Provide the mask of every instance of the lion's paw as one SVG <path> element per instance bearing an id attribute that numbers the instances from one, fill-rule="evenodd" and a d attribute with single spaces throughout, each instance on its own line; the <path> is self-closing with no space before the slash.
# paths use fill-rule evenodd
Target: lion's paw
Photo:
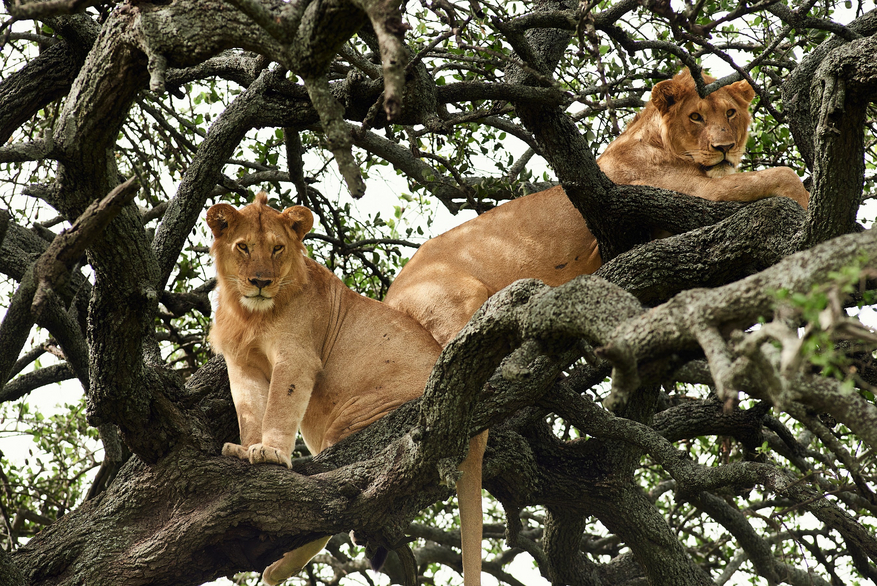
<path id="1" fill-rule="evenodd" d="M 251 464 L 266 463 L 283 465 L 290 469 L 292 468 L 291 459 L 289 454 L 285 454 L 273 447 L 259 443 L 251 445 L 248 449 L 248 458 Z"/>
<path id="2" fill-rule="evenodd" d="M 238 444 L 230 443 L 224 443 L 222 450 L 222 456 L 235 457 L 249 462 L 249 455 L 247 449 L 242 446 Z"/>

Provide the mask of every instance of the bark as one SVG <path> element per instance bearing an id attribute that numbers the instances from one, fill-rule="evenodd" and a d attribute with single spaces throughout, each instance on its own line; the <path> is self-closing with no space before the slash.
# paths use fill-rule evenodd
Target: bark
<path id="1" fill-rule="evenodd" d="M 684 205 L 668 206 L 676 212 L 676 226 L 688 219 L 691 229 L 677 236 L 652 241 L 624 253 L 606 263 L 595 273 L 621 286 L 649 306 L 665 301 L 676 294 L 695 287 L 715 286 L 734 281 L 766 269 L 794 251 L 794 243 L 806 215 L 796 203 L 782 198 L 770 198 L 743 206 L 721 206 L 733 214 L 711 225 L 708 219 L 696 212 L 702 205 L 693 198 L 684 197 Z M 664 216 L 657 214 L 652 222 L 643 221 L 642 225 L 659 228 Z M 636 222 L 637 214 L 618 216 Z M 705 224 L 704 228 L 693 228 Z"/>
<path id="2" fill-rule="evenodd" d="M 609 342 L 606 349 L 617 368 L 626 369 L 631 365 L 667 353 L 667 341 L 677 351 L 699 344 L 697 332 L 704 328 L 747 328 L 760 317 L 772 315 L 776 301 L 773 293 L 781 288 L 804 291 L 812 284 L 827 281 L 834 267 L 847 265 L 877 245 L 877 234 L 872 230 L 860 234 L 841 237 L 814 248 L 811 254 L 799 253 L 788 257 L 772 267 L 757 274 L 721 288 L 684 291 L 657 310 L 628 321 L 612 335 L 618 337 L 618 342 Z M 714 376 L 721 377 L 724 371 L 713 362 L 714 355 L 707 346 L 706 351 Z"/>
<path id="3" fill-rule="evenodd" d="M 567 510 L 552 511 L 550 508 L 547 512 L 543 545 L 549 566 L 548 572 L 553 584 L 577 584 L 583 586 L 596 586 L 601 583 L 598 576 L 596 565 L 587 558 L 581 551 L 582 536 L 584 532 L 586 519 L 576 515 L 570 516 Z"/>
<path id="4" fill-rule="evenodd" d="M 833 36 L 821 45 L 809 53 L 793 71 L 782 87 L 783 101 L 789 127 L 795 139 L 795 143 L 802 155 L 808 168 L 813 169 L 817 151 L 815 137 L 817 123 L 813 113 L 818 112 L 819 104 L 812 103 L 811 87 L 816 75 L 816 71 L 827 55 L 844 44 L 844 39 Z M 870 36 L 877 32 L 877 11 L 872 10 L 850 24 L 848 28 L 852 31 L 863 36 Z"/>
<path id="5" fill-rule="evenodd" d="M 170 439 L 182 432 L 168 419 L 157 418 L 153 410 L 153 394 L 163 393 L 154 375 L 145 367 L 144 347 L 153 334 L 149 323 L 157 308 L 156 276 L 157 267 L 148 245 L 137 208 L 129 204 L 105 229 L 101 246 L 91 246 L 88 257 L 95 273 L 95 287 L 89 311 L 90 319 L 88 341 L 91 352 L 89 402 L 89 414 L 95 425 L 114 420 L 119 425 L 134 451 L 152 462 L 166 450 Z M 135 18 L 124 11 L 118 11 L 105 24 L 61 112 L 55 134 L 55 142 L 61 153 L 55 196 L 59 209 L 69 217 L 79 216 L 88 204 L 109 192 L 117 180 L 116 164 L 110 157 L 118 131 L 136 93 L 146 81 L 143 55 L 121 41 L 134 24 Z"/>
<path id="6" fill-rule="evenodd" d="M 8 552 L 4 550 L 0 550 L 0 585 L 5 586 L 25 586 L 26 583 L 23 575 L 17 566 L 11 560 Z"/>
<path id="7" fill-rule="evenodd" d="M 653 427 L 671 442 L 705 436 L 732 436 L 747 448 L 753 450 L 761 446 L 764 440 L 763 427 L 765 416 L 769 409 L 768 403 L 760 403 L 746 410 L 725 411 L 720 401 L 694 401 L 669 408 L 656 414 Z"/>
<path id="8" fill-rule="evenodd" d="M 877 53 L 877 37 L 868 37 L 845 44 L 831 52 L 817 69 L 811 87 L 816 147 L 814 157 L 812 203 L 802 245 L 806 247 L 857 230 L 856 215 L 861 202 L 865 171 L 864 131 L 868 104 L 877 97 L 877 68 L 874 64 L 874 57 Z"/>

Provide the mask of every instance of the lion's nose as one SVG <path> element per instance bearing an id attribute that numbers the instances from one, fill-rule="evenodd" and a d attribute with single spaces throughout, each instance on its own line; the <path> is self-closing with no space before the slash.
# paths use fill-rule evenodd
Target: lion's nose
<path id="1" fill-rule="evenodd" d="M 269 286 L 272 282 L 272 280 L 261 279 L 255 278 L 250 278 L 249 282 L 260 289 L 263 289 Z"/>
<path id="2" fill-rule="evenodd" d="M 735 146 L 735 143 L 731 142 L 733 143 L 711 144 L 712 148 L 726 154 Z"/>

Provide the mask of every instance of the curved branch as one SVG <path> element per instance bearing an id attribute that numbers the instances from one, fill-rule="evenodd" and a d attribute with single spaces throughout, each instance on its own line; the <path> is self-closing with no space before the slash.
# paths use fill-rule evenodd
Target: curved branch
<path id="1" fill-rule="evenodd" d="M 388 120 L 392 122 L 398 117 L 401 111 L 405 86 L 405 75 L 410 56 L 408 49 L 403 41 L 405 30 L 409 27 L 402 20 L 399 0 L 391 2 L 380 0 L 354 0 L 354 4 L 360 7 L 368 16 L 378 40 L 383 74 L 384 90 L 383 104 Z"/>
<path id="2" fill-rule="evenodd" d="M 853 41 L 861 37 L 856 31 L 835 22 L 823 19 L 804 16 L 798 13 L 798 11 L 792 11 L 788 6 L 778 3 L 771 3 L 766 6 L 766 10 L 770 12 L 785 22 L 792 25 L 800 30 L 809 29 L 823 30 L 830 32 L 847 41 Z"/>
<path id="3" fill-rule="evenodd" d="M 70 228 L 57 236 L 37 261 L 34 268 L 35 277 L 38 281 L 38 288 L 33 299 L 33 312 L 38 315 L 42 310 L 45 303 L 44 297 L 50 289 L 57 290 L 64 288 L 74 266 L 94 241 L 98 239 L 111 220 L 120 213 L 123 207 L 134 199 L 140 187 L 139 182 L 135 176 L 116 187 L 105 197 L 89 206 Z"/>
<path id="4" fill-rule="evenodd" d="M 50 365 L 22 375 L 12 380 L 0 389 L 0 403 L 17 400 L 25 396 L 34 390 L 52 384 L 76 378 L 76 375 L 69 364 Z"/>
<path id="5" fill-rule="evenodd" d="M 270 62 L 266 57 L 252 53 L 243 53 L 232 51 L 226 51 L 199 64 L 180 69 L 170 69 L 167 73 L 166 83 L 170 92 L 176 95 L 177 88 L 189 82 L 216 77 L 234 82 L 243 87 L 249 87 Z"/>
<path id="6" fill-rule="evenodd" d="M 867 444 L 873 449 L 877 447 L 877 406 L 857 393 L 843 387 L 840 382 L 833 379 L 809 376 L 796 381 L 792 393 L 792 398 L 821 412 L 827 412 L 846 425 Z"/>
<path id="7" fill-rule="evenodd" d="M 830 273 L 838 267 L 850 264 L 877 247 L 877 231 L 872 230 L 859 234 L 843 236 L 804 252 L 787 257 L 775 265 L 755 275 L 717 289 L 685 291 L 648 314 L 629 320 L 613 334 L 614 341 L 608 342 L 608 349 L 624 347 L 638 361 L 649 360 L 668 353 L 696 347 L 696 329 L 706 324 L 741 327 L 747 327 L 760 317 L 772 315 L 775 302 L 774 292 L 782 288 L 795 292 L 808 292 L 813 284 L 827 282 Z M 877 259 L 871 259 L 869 266 L 877 266 Z M 624 396 L 625 390 L 617 389 Z"/>
<path id="8" fill-rule="evenodd" d="M 704 492 L 697 495 L 692 501 L 723 526 L 734 536 L 755 567 L 759 575 L 774 583 L 786 582 L 795 586 L 830 586 L 828 582 L 813 574 L 784 563 L 775 557 L 771 543 L 761 537 L 749 523 L 741 512 L 722 499 L 709 493 Z"/>
<path id="9" fill-rule="evenodd" d="M 30 142 L 11 144 L 7 146 L 0 147 L 0 163 L 35 161 L 50 157 L 52 153 L 53 143 L 51 139 L 46 140 L 38 140 Z"/>
<path id="10" fill-rule="evenodd" d="M 584 555 L 581 550 L 581 543 L 587 520 L 581 515 L 571 514 L 566 510 L 555 511 L 548 507 L 543 545 L 548 563 L 549 573 L 552 583 L 573 584 L 584 586 L 598 586 L 602 583 L 597 574 L 597 566 Z"/>
<path id="11" fill-rule="evenodd" d="M 320 117 L 324 133 L 330 149 L 334 155 L 339 171 L 344 179 L 350 194 L 355 198 L 361 198 L 365 191 L 365 184 L 351 150 L 352 142 L 351 132 L 348 125 L 343 121 L 343 109 L 333 95 L 328 80 L 325 76 L 317 76 L 304 79 L 304 83 L 313 105 Z"/>
<path id="12" fill-rule="evenodd" d="M 408 150 L 396 143 L 369 131 L 363 132 L 352 125 L 348 125 L 354 144 L 390 162 L 395 168 L 399 169 L 414 180 L 422 184 L 454 214 L 459 210 L 459 205 L 454 200 L 466 200 L 468 193 L 443 177 L 441 173 Z"/>
<path id="13" fill-rule="evenodd" d="M 20 70 L 10 75 L 0 83 L 0 144 L 5 144 L 16 129 L 28 120 L 41 109 L 55 100 L 65 96 L 84 62 L 87 53 L 97 36 L 98 26 L 92 19 L 81 15 L 59 17 L 56 24 L 63 34 L 75 25 L 81 34 L 70 34 L 70 40 L 63 40 L 44 50 Z"/>
<path id="14" fill-rule="evenodd" d="M 263 96 L 276 74 L 268 70 L 263 70 L 256 80 L 229 105 L 211 125 L 206 137 L 199 147 L 163 217 L 154 237 L 152 245 L 160 270 L 158 289 L 163 291 L 175 266 L 188 235 L 198 220 L 209 197 L 214 194 L 214 187 L 221 182 L 221 171 L 225 163 L 233 154 L 242 138 L 254 125 L 254 118 L 263 107 Z"/>

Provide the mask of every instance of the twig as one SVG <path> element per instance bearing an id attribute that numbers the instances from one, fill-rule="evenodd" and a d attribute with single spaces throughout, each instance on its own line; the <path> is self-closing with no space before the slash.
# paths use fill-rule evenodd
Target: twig
<path id="1" fill-rule="evenodd" d="M 352 153 L 352 144 L 351 130 L 343 120 L 344 109 L 337 101 L 331 91 L 328 80 L 325 76 L 304 78 L 304 84 L 314 107 L 318 112 L 329 147 L 335 157 L 339 170 L 347 185 L 350 194 L 357 199 L 364 195 L 366 186 Z"/>

